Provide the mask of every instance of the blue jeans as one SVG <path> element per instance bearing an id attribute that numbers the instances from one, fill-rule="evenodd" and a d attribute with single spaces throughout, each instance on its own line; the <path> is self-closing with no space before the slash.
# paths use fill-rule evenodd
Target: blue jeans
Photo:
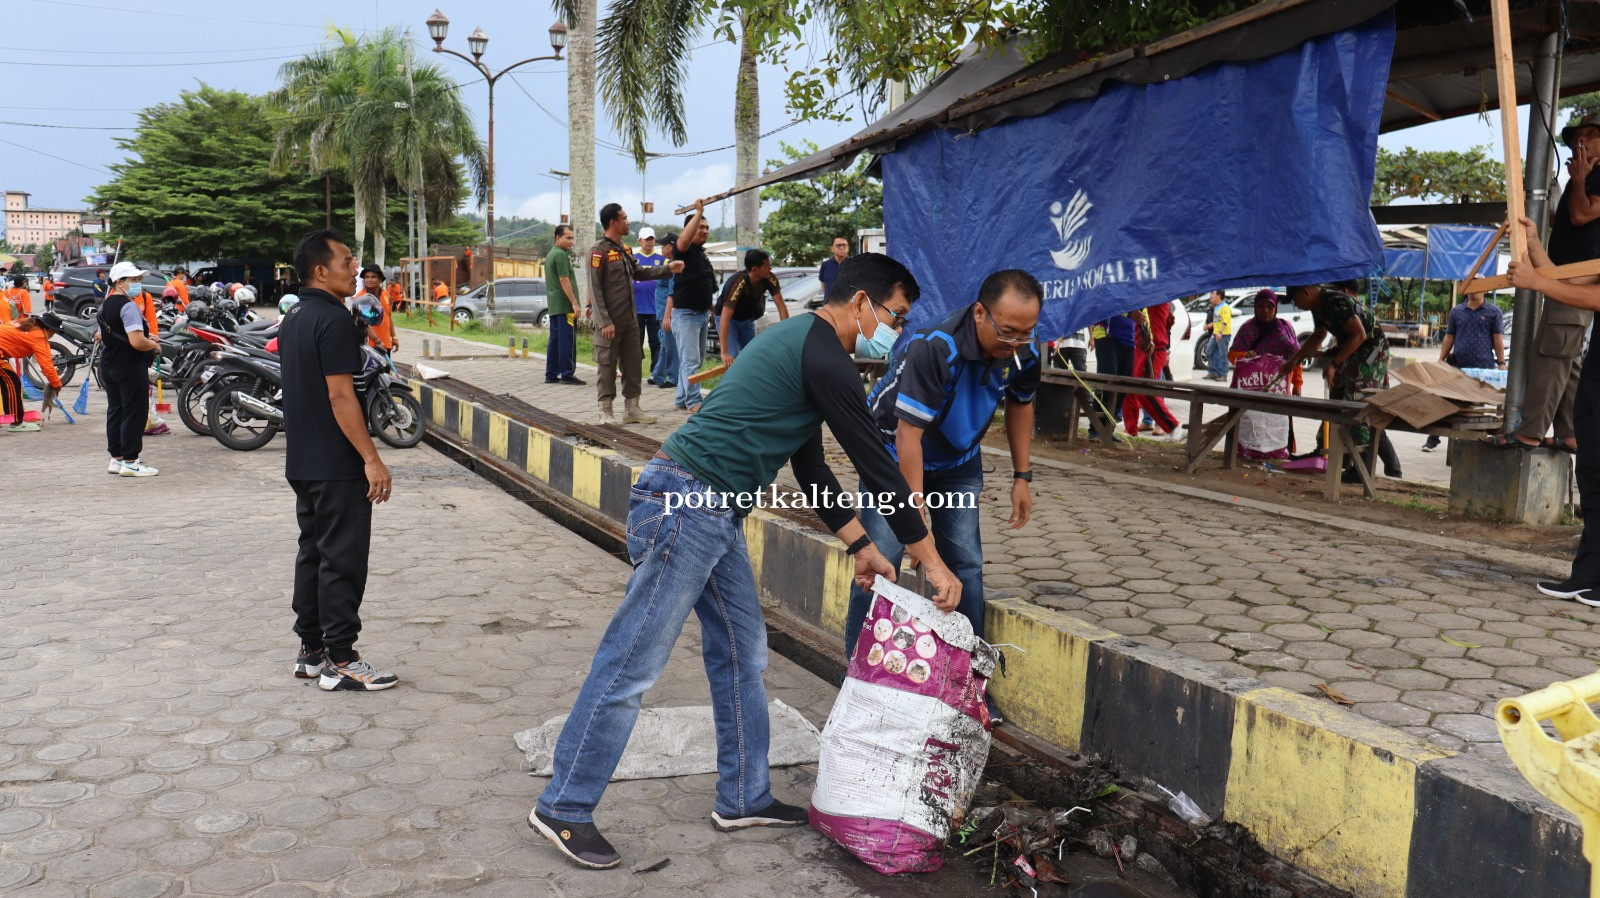
<path id="1" fill-rule="evenodd" d="M 677 382 L 679 365 L 679 356 L 676 339 L 672 332 L 658 330 L 660 351 L 654 357 L 650 373 L 652 379 L 659 383 L 673 384 Z"/>
<path id="2" fill-rule="evenodd" d="M 749 344 L 755 335 L 755 324 L 753 320 L 747 321 L 731 320 L 727 340 L 728 353 L 736 358 L 742 349 Z"/>
<path id="3" fill-rule="evenodd" d="M 1231 342 L 1231 335 L 1217 335 L 1213 334 L 1207 345 L 1207 353 L 1208 373 L 1213 377 L 1226 377 L 1229 371 L 1229 365 L 1227 357 Z"/>
<path id="4" fill-rule="evenodd" d="M 672 326 L 679 356 L 679 373 L 675 398 L 675 407 L 692 408 L 703 402 L 703 396 L 697 384 L 691 384 L 688 379 L 698 372 L 704 360 L 704 351 L 710 311 L 693 311 L 674 308 Z"/>
<path id="5" fill-rule="evenodd" d="M 957 496 L 970 497 L 970 508 L 931 508 L 927 511 L 937 553 L 962 583 L 962 596 L 957 610 L 971 620 L 975 635 L 984 636 L 983 567 L 978 500 L 983 484 L 981 455 L 955 468 L 943 471 L 924 471 L 924 494 L 942 493 L 950 497 L 943 503 L 949 507 Z M 897 570 L 905 552 L 880 513 L 871 508 L 860 511 L 860 519 L 870 540 Z M 872 603 L 871 592 L 852 584 L 845 633 L 847 659 L 853 655 L 856 641 Z"/>
<path id="6" fill-rule="evenodd" d="M 549 339 L 546 354 L 547 358 L 545 376 L 547 380 L 575 376 L 576 333 L 570 314 L 549 315 Z"/>
<path id="7" fill-rule="evenodd" d="M 667 506 L 667 496 L 704 501 L 711 491 L 676 463 L 657 458 L 649 462 L 632 491 L 627 526 L 628 549 L 634 568 L 625 597 L 597 648 L 591 669 L 556 745 L 553 777 L 536 804 L 541 813 L 570 822 L 590 822 L 633 729 L 643 696 L 662 673 L 691 608 L 700 619 L 703 658 L 710 686 L 718 755 L 717 814 L 739 817 L 760 809 L 772 801 L 768 760 L 770 728 L 763 678 L 768 659 L 765 624 L 740 520 L 720 497 L 710 496 L 709 507 Z"/>

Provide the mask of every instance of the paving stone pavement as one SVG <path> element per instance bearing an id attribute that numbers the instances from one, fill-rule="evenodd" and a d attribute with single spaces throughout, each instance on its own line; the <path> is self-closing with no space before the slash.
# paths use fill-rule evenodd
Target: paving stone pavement
<path id="1" fill-rule="evenodd" d="M 1376 536 L 1361 521 L 1337 528 L 1242 506 L 1186 496 L 1157 483 L 1144 488 L 1061 458 L 1041 460 L 1036 474 L 1034 522 L 1020 532 L 1000 529 L 1009 514 L 1009 485 L 1002 480 L 1009 461 L 1004 454 L 991 456 L 984 531 L 987 588 L 1025 596 L 1146 644 L 1164 647 L 1213 664 L 1219 670 L 1315 696 L 1321 683 L 1347 696 L 1356 712 L 1419 736 L 1437 747 L 1507 761 L 1491 715 L 1497 700 L 1594 672 L 1600 659 L 1600 609 L 1543 597 L 1531 585 L 1539 577 L 1565 575 L 1561 559 L 1497 558 L 1495 550 L 1435 537 L 1435 546 Z M 544 410 L 587 421 L 595 415 L 593 368 L 579 370 L 589 387 L 544 385 L 542 359 L 507 360 L 486 345 L 446 339 L 445 354 L 475 356 L 431 363 L 482 388 L 514 394 Z M 687 418 L 670 408 L 672 393 L 644 385 L 643 407 L 661 420 L 636 430 L 662 439 Z M 850 471 L 841 453 L 829 443 L 836 472 Z M 415 361 L 419 342 L 414 335 L 402 360 Z"/>
<path id="2" fill-rule="evenodd" d="M 289 674 L 296 650 L 288 602 L 295 532 L 292 495 L 281 477 L 283 439 L 253 453 L 235 453 L 183 430 L 147 441 L 144 457 L 163 471 L 156 479 L 132 480 L 105 476 L 101 418 L 92 414 L 75 427 L 56 424 L 35 435 L 0 434 L 13 547 L 0 559 L 0 894 L 156 898 L 175 895 L 346 896 L 465 894 L 475 896 L 750 895 L 780 881 L 789 895 L 980 895 L 987 881 L 962 864 L 910 883 L 877 877 L 810 829 L 717 834 L 709 824 L 715 777 L 700 776 L 616 784 L 597 813 L 625 856 L 622 869 L 599 873 L 570 866 L 526 826 L 525 817 L 544 780 L 531 778 L 510 734 L 569 710 L 630 568 L 430 450 L 384 451 L 395 475 L 395 499 L 377 510 L 361 650 L 401 676 L 400 687 L 375 694 L 327 693 Z M 660 706 L 708 703 L 696 628 L 690 626 L 648 702 Z M 767 676 L 769 692 L 821 724 L 836 690 L 774 654 Z M 775 770 L 775 792 L 793 802 L 810 796 L 812 770 Z M 634 874 L 632 865 L 663 853 L 673 862 L 658 873 Z"/>

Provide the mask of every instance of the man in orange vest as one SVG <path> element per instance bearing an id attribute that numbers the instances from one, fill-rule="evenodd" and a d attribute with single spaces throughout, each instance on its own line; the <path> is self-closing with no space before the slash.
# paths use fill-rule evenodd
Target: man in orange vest
<path id="1" fill-rule="evenodd" d="M 388 305 L 391 313 L 405 309 L 405 293 L 397 277 L 390 280 L 385 288 L 385 293 L 388 300 Z"/>
<path id="2" fill-rule="evenodd" d="M 351 304 L 364 299 L 372 299 L 383 311 L 382 322 L 369 328 L 369 338 L 372 345 L 386 352 L 392 352 L 399 348 L 395 336 L 388 293 L 383 287 L 385 277 L 378 267 L 369 265 L 362 269 L 360 279 L 362 287 L 351 299 Z"/>
<path id="3" fill-rule="evenodd" d="M 169 283 L 174 287 L 177 293 L 177 307 L 180 312 L 186 310 L 189 301 L 188 274 L 186 269 L 179 268 L 174 273 Z"/>

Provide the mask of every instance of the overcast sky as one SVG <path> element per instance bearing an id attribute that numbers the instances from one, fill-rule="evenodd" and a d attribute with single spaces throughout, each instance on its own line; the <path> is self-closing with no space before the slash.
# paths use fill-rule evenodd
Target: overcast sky
<path id="1" fill-rule="evenodd" d="M 549 52 L 547 29 L 555 18 L 544 1 L 276 0 L 271 4 L 223 4 L 190 0 L 62 0 L 5 0 L 7 49 L 0 56 L 0 73 L 8 87 L 0 116 L 0 188 L 29 191 L 34 207 L 75 207 L 109 175 L 104 168 L 122 157 L 113 139 L 130 129 L 138 109 L 169 100 L 202 81 L 217 87 L 260 93 L 275 87 L 278 65 L 321 44 L 330 23 L 358 29 L 394 25 L 411 27 L 423 49 L 432 49 L 423 23 L 437 5 L 452 21 L 447 46 L 466 52 L 465 36 L 478 26 L 491 38 L 485 58 L 493 68 Z M 568 167 L 566 130 L 518 87 L 565 120 L 565 64 L 535 63 L 500 81 L 497 91 L 497 212 L 555 219 L 559 183 L 541 173 Z M 694 53 L 693 73 L 686 88 L 689 140 L 681 149 L 654 140 L 653 150 L 679 152 L 716 149 L 733 143 L 732 106 L 737 50 L 706 35 Z M 734 153 L 730 149 L 651 162 L 645 187 L 659 213 L 732 185 Z M 1391 148 L 1460 149 L 1483 143 L 1500 154 L 1498 127 L 1475 117 L 1465 117 L 1383 136 L 1381 143 Z M 604 147 L 597 150 L 597 202 L 618 201 L 636 210 L 641 193 L 641 177 L 631 161 Z M 865 124 L 858 118 L 849 122 L 814 122 L 796 126 L 762 140 L 762 162 L 780 155 L 779 141 L 809 139 L 824 147 L 853 133 Z M 790 122 L 782 97 L 783 69 L 762 67 L 762 132 Z M 480 128 L 486 120 L 487 90 L 481 83 L 463 89 Z M 476 74 L 462 61 L 425 52 L 421 58 L 440 62 L 462 82 Z M 597 117 L 599 139 L 618 142 L 603 114 Z"/>

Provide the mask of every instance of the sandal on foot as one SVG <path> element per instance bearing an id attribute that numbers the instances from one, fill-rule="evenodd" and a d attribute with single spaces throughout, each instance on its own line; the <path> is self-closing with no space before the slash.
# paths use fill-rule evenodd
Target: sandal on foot
<path id="1" fill-rule="evenodd" d="M 1568 445 L 1560 440 L 1552 437 L 1546 437 L 1541 440 L 1539 446 L 1542 448 L 1576 455 L 1576 448 Z"/>
<path id="2" fill-rule="evenodd" d="M 1539 444 L 1526 444 L 1512 435 L 1504 434 L 1493 434 L 1483 437 L 1482 443 L 1490 448 L 1499 449 L 1516 449 L 1527 451 L 1539 448 Z"/>

